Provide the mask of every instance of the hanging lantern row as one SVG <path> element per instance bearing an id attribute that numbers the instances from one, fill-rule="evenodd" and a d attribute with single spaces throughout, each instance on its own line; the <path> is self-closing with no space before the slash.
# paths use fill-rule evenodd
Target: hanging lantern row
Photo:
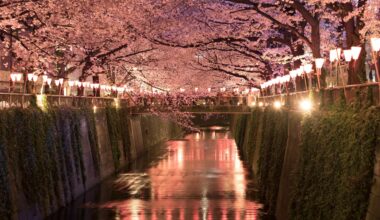
<path id="1" fill-rule="evenodd" d="M 313 71 L 313 64 L 306 64 L 295 70 L 291 70 L 288 75 L 277 77 L 274 79 L 268 81 L 261 84 L 261 88 L 264 89 L 277 84 L 282 84 L 290 81 L 290 79 L 294 79 L 297 77 L 301 76 L 306 73 L 307 75 Z M 330 62 L 340 61 L 343 54 L 343 57 L 346 62 L 351 62 L 353 59 L 355 62 L 359 59 L 362 48 L 358 46 L 354 46 L 349 49 L 345 50 L 338 48 L 330 50 L 329 57 Z M 320 89 L 320 80 L 319 78 L 321 74 L 321 70 L 325 62 L 325 58 L 316 58 L 315 61 L 316 72 L 318 79 L 318 85 Z M 380 51 L 380 38 L 371 38 L 371 44 L 372 50 L 376 53 Z"/>
<path id="2" fill-rule="evenodd" d="M 261 84 L 261 88 L 264 89 L 269 87 L 273 85 L 288 83 L 292 78 L 293 80 L 297 77 L 303 76 L 304 74 L 308 74 L 312 72 L 313 65 L 311 64 L 306 64 L 301 66 L 297 69 L 293 70 L 290 71 L 288 75 L 280 76 L 279 76 L 274 79 L 268 81 Z M 322 65 L 323 66 L 324 59 L 316 59 L 316 66 L 318 67 Z"/>
<path id="3" fill-rule="evenodd" d="M 354 46 L 350 48 L 352 49 L 343 50 L 343 57 L 346 62 L 351 62 L 352 60 L 356 61 L 359 58 L 362 48 L 357 46 Z M 340 61 L 342 56 L 342 50 L 341 48 L 338 48 L 330 50 L 330 62 Z"/>

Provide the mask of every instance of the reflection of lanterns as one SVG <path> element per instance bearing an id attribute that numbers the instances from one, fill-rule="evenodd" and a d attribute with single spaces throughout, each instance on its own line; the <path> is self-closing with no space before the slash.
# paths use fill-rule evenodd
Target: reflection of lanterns
<path id="1" fill-rule="evenodd" d="M 352 51 L 350 50 L 345 50 L 343 51 L 344 57 L 346 62 L 350 62 L 352 59 Z"/>
<path id="2" fill-rule="evenodd" d="M 356 61 L 359 57 L 361 52 L 361 49 L 363 48 L 355 46 L 353 47 L 351 47 L 352 58 Z"/>
<path id="3" fill-rule="evenodd" d="M 372 50 L 375 52 L 379 52 L 380 50 L 380 38 L 371 38 L 371 42 Z"/>

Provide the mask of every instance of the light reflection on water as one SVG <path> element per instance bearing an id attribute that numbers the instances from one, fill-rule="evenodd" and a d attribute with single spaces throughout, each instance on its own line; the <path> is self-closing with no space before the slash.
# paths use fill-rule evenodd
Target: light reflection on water
<path id="1" fill-rule="evenodd" d="M 160 156 L 155 155 L 159 160 L 153 162 L 151 166 L 143 168 L 137 168 L 127 173 L 120 174 L 117 178 L 109 181 L 109 186 L 101 186 L 101 193 L 108 195 L 96 201 L 86 201 L 81 211 L 90 210 L 95 213 L 91 219 L 150 219 L 154 220 L 165 219 L 193 219 L 197 220 L 222 219 L 257 219 L 261 205 L 246 196 L 248 182 L 246 171 L 239 157 L 235 143 L 227 131 L 213 130 L 188 135 L 185 140 L 175 140 L 167 142 L 167 152 Z M 70 219 L 85 219 L 74 216 L 70 214 Z M 98 214 L 105 211 L 109 212 L 106 214 Z M 110 195 L 102 191 L 108 190 Z"/>

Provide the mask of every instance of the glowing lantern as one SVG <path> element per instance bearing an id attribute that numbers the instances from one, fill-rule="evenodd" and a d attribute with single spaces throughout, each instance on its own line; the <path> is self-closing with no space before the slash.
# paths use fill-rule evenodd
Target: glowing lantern
<path id="1" fill-rule="evenodd" d="M 36 82 L 38 79 L 38 75 L 33 75 L 33 79 L 32 77 L 33 82 Z"/>
<path id="2" fill-rule="evenodd" d="M 371 38 L 371 42 L 372 50 L 375 52 L 379 52 L 380 50 L 380 38 Z"/>
<path id="3" fill-rule="evenodd" d="M 337 60 L 338 58 L 337 54 L 337 50 L 335 49 L 331 50 L 330 51 L 330 61 L 333 62 Z"/>
<path id="4" fill-rule="evenodd" d="M 51 85 L 52 79 L 51 78 L 47 78 L 46 81 L 49 86 Z"/>
<path id="5" fill-rule="evenodd" d="M 343 53 L 344 53 L 344 57 L 346 62 L 350 62 L 352 59 L 352 51 L 350 50 L 344 50 Z"/>
<path id="6" fill-rule="evenodd" d="M 28 81 L 32 81 L 34 76 L 34 74 L 33 73 L 29 73 L 28 75 L 27 73 L 27 77 Z"/>
<path id="7" fill-rule="evenodd" d="M 325 59 L 323 58 L 318 58 L 316 59 L 315 60 L 316 68 L 318 69 L 322 69 L 323 65 L 324 65 Z"/>
<path id="8" fill-rule="evenodd" d="M 68 83 L 69 87 L 73 87 L 75 83 L 75 81 L 73 81 L 69 80 Z"/>
<path id="9" fill-rule="evenodd" d="M 356 61 L 359 57 L 362 49 L 361 47 L 351 47 L 352 58 Z"/>

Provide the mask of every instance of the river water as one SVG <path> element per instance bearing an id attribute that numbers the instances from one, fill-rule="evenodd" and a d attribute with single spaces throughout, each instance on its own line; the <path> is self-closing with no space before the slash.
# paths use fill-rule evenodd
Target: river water
<path id="1" fill-rule="evenodd" d="M 141 159 L 130 165 L 127 169 L 116 176 L 108 179 L 75 201 L 72 205 L 62 209 L 48 219 L 91 220 L 95 219 L 162 220 L 182 220 L 189 219 L 193 220 L 226 219 L 240 220 L 245 219 L 262 219 L 261 209 L 262 205 L 255 200 L 255 186 L 252 178 L 240 159 L 236 145 L 229 132 L 214 126 L 213 128 L 189 135 L 180 140 L 171 140 L 149 152 Z"/>

